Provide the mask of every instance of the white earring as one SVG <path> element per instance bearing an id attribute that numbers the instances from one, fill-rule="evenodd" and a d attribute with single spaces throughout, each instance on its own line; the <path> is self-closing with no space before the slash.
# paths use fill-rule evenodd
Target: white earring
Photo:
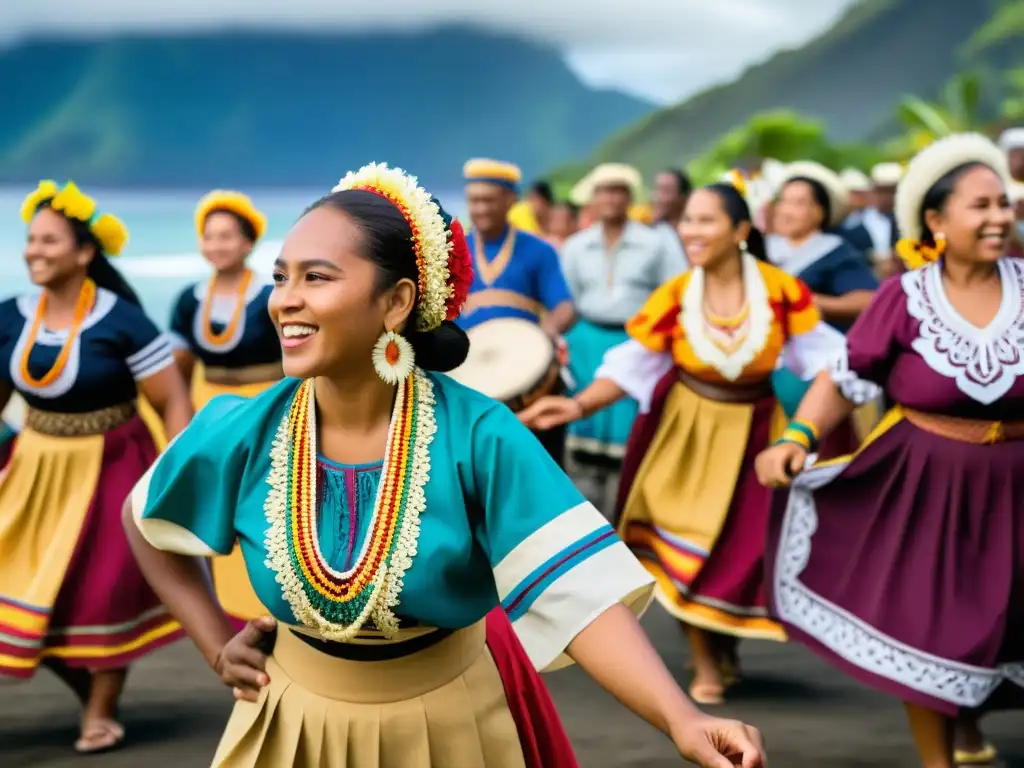
<path id="1" fill-rule="evenodd" d="M 742 240 L 739 244 L 739 249 L 742 255 L 748 252 L 748 244 L 746 240 Z"/>
<path id="2" fill-rule="evenodd" d="M 388 384 L 395 384 L 407 378 L 412 373 L 415 362 L 415 357 L 413 349 L 409 342 L 401 335 L 393 331 L 386 331 L 380 337 L 375 345 L 372 355 L 374 369 L 380 378 Z"/>

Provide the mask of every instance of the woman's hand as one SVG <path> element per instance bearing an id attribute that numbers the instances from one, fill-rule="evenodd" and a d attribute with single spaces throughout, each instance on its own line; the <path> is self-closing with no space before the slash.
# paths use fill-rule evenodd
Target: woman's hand
<path id="1" fill-rule="evenodd" d="M 575 399 L 563 396 L 545 396 L 540 398 L 518 414 L 518 418 L 529 428 L 533 430 L 548 430 L 568 423 L 583 418 L 584 414 L 583 406 Z"/>
<path id="2" fill-rule="evenodd" d="M 789 486 L 793 478 L 803 470 L 808 453 L 803 447 L 795 443 L 783 442 L 772 446 L 761 452 L 755 460 L 755 469 L 758 480 L 762 485 L 771 488 L 780 488 Z"/>
<path id="3" fill-rule="evenodd" d="M 732 768 L 737 765 L 746 768 L 768 768 L 768 763 L 762 737 L 758 730 L 739 721 L 715 718 L 703 715 L 690 719 L 671 734 L 676 747 L 684 758 L 704 768 Z"/>
<path id="4" fill-rule="evenodd" d="M 271 617 L 262 617 L 249 622 L 244 629 L 227 642 L 215 660 L 214 668 L 224 684 L 233 688 L 234 699 L 252 702 L 257 701 L 261 689 L 271 681 L 265 670 L 267 655 L 265 651 L 265 644 L 268 638 L 276 630 L 276 622 Z"/>

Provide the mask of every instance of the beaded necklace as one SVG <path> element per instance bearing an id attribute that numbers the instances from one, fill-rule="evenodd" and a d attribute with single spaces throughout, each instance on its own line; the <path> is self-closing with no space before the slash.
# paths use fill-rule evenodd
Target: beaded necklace
<path id="1" fill-rule="evenodd" d="M 95 282 L 87 277 L 82 285 L 77 299 L 72 322 L 66 339 L 53 365 L 41 378 L 34 378 L 29 369 L 29 360 L 45 316 L 47 301 L 47 296 L 45 292 L 40 297 L 36 309 L 32 327 L 20 361 L 20 372 L 24 383 L 31 388 L 44 388 L 56 381 L 66 367 L 73 345 L 79 334 L 82 324 L 94 305 L 97 290 Z"/>
<path id="2" fill-rule="evenodd" d="M 231 320 L 220 333 L 215 333 L 211 327 L 211 314 L 214 301 L 217 277 L 216 273 L 210 280 L 204 300 L 203 317 L 202 327 L 205 339 L 212 346 L 224 346 L 232 339 L 246 307 L 246 295 L 253 276 L 251 269 L 246 271 L 236 291 L 236 304 Z"/>
<path id="3" fill-rule="evenodd" d="M 383 469 L 368 533 L 351 569 L 338 573 L 326 563 L 319 543 L 317 525 L 317 462 L 316 413 L 313 380 L 305 380 L 297 389 L 286 415 L 282 418 L 271 452 L 271 470 L 267 480 L 270 487 L 264 507 L 269 526 L 266 539 L 268 561 L 296 618 L 328 640 L 345 642 L 352 639 L 370 618 L 387 638 L 398 632 L 398 621 L 393 611 L 398 604 L 404 576 L 416 552 L 421 514 L 425 508 L 424 488 L 431 468 L 428 449 L 436 430 L 433 384 L 418 368 L 398 385 L 388 436 Z"/>

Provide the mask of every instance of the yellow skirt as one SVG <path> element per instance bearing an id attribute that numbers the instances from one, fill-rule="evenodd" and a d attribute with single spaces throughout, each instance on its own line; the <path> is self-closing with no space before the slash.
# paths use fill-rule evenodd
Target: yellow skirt
<path id="1" fill-rule="evenodd" d="M 266 662 L 270 681 L 256 703 L 237 701 L 212 765 L 233 768 L 453 768 L 526 768 L 517 728 L 506 701 L 503 684 L 485 641 L 484 621 L 453 634 L 433 646 L 400 659 L 369 662 L 340 659 L 324 654 L 293 635 L 289 627 L 279 626 L 274 654 Z"/>
<path id="2" fill-rule="evenodd" d="M 215 589 L 222 608 L 232 617 L 245 622 L 269 614 L 256 595 L 251 585 L 240 549 L 236 543 L 231 555 L 212 559 L 212 570 Z M 201 363 L 197 363 L 192 380 L 191 395 L 194 408 L 199 412 L 213 397 L 223 394 L 232 394 L 247 397 L 255 396 L 275 385 L 276 381 L 259 382 L 239 385 L 224 385 L 212 383 L 206 380 Z M 166 447 L 167 441 L 162 421 L 156 412 L 144 399 L 139 398 L 139 411 L 154 437 L 154 441 L 161 452 Z"/>
<path id="3" fill-rule="evenodd" d="M 763 405 L 719 402 L 701 396 L 680 382 L 668 392 L 659 423 L 630 488 L 619 525 L 620 534 L 656 580 L 655 598 L 672 616 L 691 625 L 735 636 L 784 641 L 787 635 L 770 617 L 762 595 L 754 595 L 763 580 L 760 568 L 765 543 L 746 539 L 737 547 L 734 541 L 747 538 L 732 529 L 766 517 L 769 508 L 753 509 L 749 503 L 734 504 L 734 499 L 754 481 L 744 463 L 752 449 L 755 432 L 765 447 L 784 430 L 787 421 L 778 405 L 768 412 Z M 697 580 L 713 557 L 717 564 L 735 558 L 737 577 L 731 589 Z M 721 551 L 720 540 L 729 525 L 729 551 Z"/>
<path id="4" fill-rule="evenodd" d="M 179 628 L 147 585 L 133 557 L 121 524 L 121 504 L 155 455 L 145 428 L 136 418 L 103 434 L 78 437 L 54 437 L 27 428 L 19 434 L 7 469 L 0 478 L 0 674 L 28 678 L 44 658 L 58 658 L 70 666 L 95 669 L 126 666 L 130 661 L 182 635 Z"/>

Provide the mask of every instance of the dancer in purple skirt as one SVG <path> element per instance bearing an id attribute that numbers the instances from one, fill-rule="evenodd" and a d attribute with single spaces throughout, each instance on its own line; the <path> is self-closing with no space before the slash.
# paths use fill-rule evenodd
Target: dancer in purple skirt
<path id="1" fill-rule="evenodd" d="M 755 465 L 761 482 L 772 487 L 793 486 L 770 531 L 770 586 L 773 611 L 792 637 L 863 682 L 904 700 L 922 764 L 928 768 L 952 768 L 954 720 L 964 712 L 1024 705 L 1024 438 L 1024 261 L 1004 256 L 1014 221 L 1007 193 L 1009 175 L 1001 152 L 983 136 L 963 133 L 936 142 L 912 160 L 897 195 L 897 222 L 926 265 L 886 281 L 848 335 L 845 351 L 830 371 L 820 375 L 802 402 L 787 439 L 761 453 Z M 801 471 L 816 442 L 857 405 L 876 394 L 878 385 L 896 405 L 856 454 Z M 956 758 L 977 763 L 978 751 Z"/>

